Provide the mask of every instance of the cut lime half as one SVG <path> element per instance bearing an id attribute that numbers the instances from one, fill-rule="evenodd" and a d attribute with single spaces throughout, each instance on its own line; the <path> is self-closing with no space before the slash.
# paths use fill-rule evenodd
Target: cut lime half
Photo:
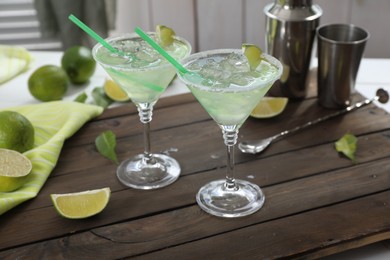
<path id="1" fill-rule="evenodd" d="M 28 175 L 32 169 L 32 164 L 30 160 L 25 156 L 19 152 L 7 149 L 0 149 L 0 192 L 10 192 L 15 190 L 19 188 L 26 182 Z"/>

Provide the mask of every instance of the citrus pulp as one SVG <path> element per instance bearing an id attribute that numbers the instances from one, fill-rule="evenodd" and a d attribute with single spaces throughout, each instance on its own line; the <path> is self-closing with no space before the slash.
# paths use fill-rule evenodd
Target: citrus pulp
<path id="1" fill-rule="evenodd" d="M 108 203 L 111 194 L 110 188 L 103 188 L 101 189 L 91 190 L 80 192 L 71 193 L 63 194 L 50 194 L 54 206 L 58 213 L 65 218 L 76 219 L 86 218 L 98 214 L 105 208 Z"/>
<path id="2" fill-rule="evenodd" d="M 0 149 L 0 192 L 10 192 L 15 190 L 19 188 L 26 182 L 28 175 L 32 169 L 32 165 L 30 160 L 22 154 L 16 151 L 11 150 L 7 149 Z"/>

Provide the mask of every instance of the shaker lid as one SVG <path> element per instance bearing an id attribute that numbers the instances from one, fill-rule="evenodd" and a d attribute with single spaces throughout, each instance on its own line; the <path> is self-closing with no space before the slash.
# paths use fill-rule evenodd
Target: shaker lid
<path id="1" fill-rule="evenodd" d="M 322 10 L 320 6 L 311 4 L 311 1 L 283 0 L 284 1 L 279 0 L 275 0 L 275 3 L 271 3 L 265 6 L 264 12 L 267 16 L 271 18 L 276 19 L 283 21 L 309 21 L 317 19 L 323 14 Z"/>

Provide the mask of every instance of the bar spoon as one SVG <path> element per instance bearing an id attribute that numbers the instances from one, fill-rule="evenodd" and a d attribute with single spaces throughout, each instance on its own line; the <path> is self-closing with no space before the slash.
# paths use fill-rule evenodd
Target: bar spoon
<path id="1" fill-rule="evenodd" d="M 329 119 L 355 110 L 371 103 L 374 101 L 378 101 L 383 104 L 387 103 L 389 99 L 389 95 L 387 91 L 382 88 L 378 89 L 374 98 L 361 101 L 336 112 L 320 118 L 308 122 L 300 126 L 298 126 L 288 130 L 285 130 L 277 134 L 267 138 L 258 140 L 251 140 L 240 142 L 237 147 L 244 153 L 248 153 L 255 154 L 260 153 L 273 143 L 285 137 L 309 127 Z"/>

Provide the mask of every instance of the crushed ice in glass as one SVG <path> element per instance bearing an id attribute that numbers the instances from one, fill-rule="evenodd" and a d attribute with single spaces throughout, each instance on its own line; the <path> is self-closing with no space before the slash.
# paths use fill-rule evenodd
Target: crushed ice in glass
<path id="1" fill-rule="evenodd" d="M 130 39 L 115 42 L 114 47 L 123 52 L 128 54 L 126 63 L 131 63 L 133 67 L 144 67 L 157 62 L 161 62 L 161 57 L 159 53 L 155 50 L 148 44 L 140 39 Z"/>
<path id="2" fill-rule="evenodd" d="M 221 88 L 229 87 L 230 85 L 245 86 L 249 85 L 260 77 L 265 79 L 269 73 L 273 73 L 270 70 L 271 65 L 265 62 L 261 63 L 255 71 L 251 70 L 247 58 L 242 54 L 236 53 L 232 53 L 221 57 L 212 57 L 197 60 L 188 65 L 187 69 L 201 75 L 203 79 L 201 83 L 206 86 L 213 86 Z"/>

